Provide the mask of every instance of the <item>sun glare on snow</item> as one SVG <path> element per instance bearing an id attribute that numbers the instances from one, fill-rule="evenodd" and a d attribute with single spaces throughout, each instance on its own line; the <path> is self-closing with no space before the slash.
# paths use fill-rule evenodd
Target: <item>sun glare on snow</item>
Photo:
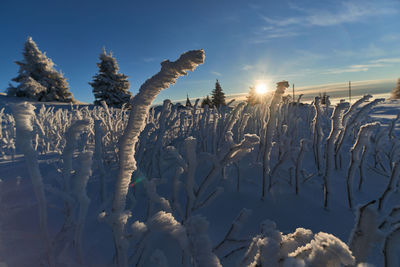
<path id="1" fill-rule="evenodd" d="M 261 83 L 256 86 L 256 90 L 257 94 L 258 94 L 262 95 L 266 93 L 268 89 L 266 84 L 265 83 Z"/>

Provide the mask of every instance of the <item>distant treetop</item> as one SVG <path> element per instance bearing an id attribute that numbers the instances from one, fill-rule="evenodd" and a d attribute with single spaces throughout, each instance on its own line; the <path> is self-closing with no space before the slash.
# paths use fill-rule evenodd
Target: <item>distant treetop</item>
<path id="1" fill-rule="evenodd" d="M 397 82 L 396 87 L 392 90 L 391 97 L 393 99 L 400 99 L 400 77 Z"/>
<path id="2" fill-rule="evenodd" d="M 184 106 L 188 107 L 192 107 L 192 104 L 188 96 L 187 94 L 187 96 L 186 105 Z"/>
<path id="3" fill-rule="evenodd" d="M 53 61 L 40 51 L 38 47 L 31 37 L 28 37 L 25 43 L 23 53 L 23 61 L 16 61 L 16 64 L 19 65 L 19 73 L 17 77 L 11 80 L 20 84 L 16 86 L 10 84 L 7 93 L 10 96 L 25 97 L 39 101 L 48 101 L 71 102 L 73 101 L 73 97 L 69 90 L 69 86 L 64 76 L 55 69 Z"/>
<path id="4" fill-rule="evenodd" d="M 225 100 L 225 95 L 219 82 L 218 79 L 216 81 L 215 88 L 212 92 L 212 102 L 213 106 L 217 107 L 224 106 L 226 105 Z"/>
<path id="5" fill-rule="evenodd" d="M 112 52 L 107 53 L 104 47 L 99 57 L 101 61 L 97 65 L 99 69 L 99 73 L 93 76 L 93 81 L 88 83 L 92 86 L 95 99 L 94 104 L 100 105 L 101 101 L 105 101 L 108 106 L 116 107 L 121 108 L 123 104 L 127 104 L 129 106 L 132 95 L 129 91 L 130 84 L 127 78 L 129 77 L 119 72 L 119 67 L 117 61 L 113 56 Z"/>

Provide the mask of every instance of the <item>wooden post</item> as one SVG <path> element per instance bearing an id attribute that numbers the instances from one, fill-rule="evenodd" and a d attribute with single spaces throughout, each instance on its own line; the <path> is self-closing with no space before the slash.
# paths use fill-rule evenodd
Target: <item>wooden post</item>
<path id="1" fill-rule="evenodd" d="M 351 105 L 351 81 L 349 81 L 349 101 Z"/>
<path id="2" fill-rule="evenodd" d="M 292 88 L 293 98 L 293 102 L 295 102 L 295 86 L 293 82 Z"/>

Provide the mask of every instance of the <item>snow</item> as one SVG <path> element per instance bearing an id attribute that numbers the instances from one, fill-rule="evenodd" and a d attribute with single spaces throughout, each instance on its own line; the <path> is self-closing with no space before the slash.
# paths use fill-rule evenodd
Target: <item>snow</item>
<path id="1" fill-rule="evenodd" d="M 0 160 L 0 212 L 4 214 L 0 220 L 0 265 L 17 266 L 116 266 L 118 257 L 125 257 L 127 266 L 266 266 L 383 266 L 385 261 L 395 265 L 399 263 L 399 156 L 399 121 L 394 121 L 400 110 L 400 100 L 359 101 L 350 111 L 348 104 L 342 104 L 335 114 L 332 107 L 318 106 L 319 112 L 317 117 L 314 106 L 279 102 L 275 108 L 239 104 L 233 109 L 195 109 L 179 110 L 167 100 L 161 111 L 155 109 L 149 114 L 149 103 L 153 96 L 145 90 L 145 100 L 136 99 L 131 112 L 110 107 L 48 103 L 30 101 L 36 108 L 13 97 L 0 96 L 1 123 Z M 348 207 L 346 181 L 351 167 L 351 183 L 359 183 L 361 164 L 364 165 L 362 187 L 352 186 L 353 210 Z M 329 209 L 324 209 L 323 181 L 327 162 L 329 170 Z M 270 172 L 262 166 L 266 140 L 272 140 L 268 147 Z M 262 171 L 273 177 L 262 198 Z M 148 81 L 143 85 L 158 91 L 155 86 L 161 77 L 156 74 L 157 82 Z M 326 146 L 330 131 L 334 130 L 327 156 Z M 319 148 L 320 171 L 313 153 Z M 269 117 L 273 120 L 269 125 L 275 129 L 266 136 Z M 343 139 L 343 145 L 338 153 L 337 146 Z M 366 154 L 362 164 L 364 148 L 370 149 Z M 172 66 L 173 62 L 165 62 L 162 66 Z M 171 77 L 172 73 L 164 70 L 164 75 Z M 121 187 L 117 182 L 118 178 L 124 180 Z M 388 133 L 393 122 L 393 135 Z M 308 144 L 313 144 L 313 149 L 306 149 Z M 277 113 L 271 118 L 267 112 Z M 16 103 L 15 113 L 10 109 Z M 48 248 L 47 237 L 53 250 Z M 194 66 L 184 64 L 190 70 Z"/>

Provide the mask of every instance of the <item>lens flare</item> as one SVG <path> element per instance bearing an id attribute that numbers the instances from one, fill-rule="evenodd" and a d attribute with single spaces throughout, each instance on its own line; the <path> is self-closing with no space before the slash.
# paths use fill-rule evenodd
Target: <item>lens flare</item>
<path id="1" fill-rule="evenodd" d="M 265 83 L 261 83 L 256 86 L 256 90 L 257 94 L 263 95 L 264 94 L 268 91 L 267 85 Z"/>

